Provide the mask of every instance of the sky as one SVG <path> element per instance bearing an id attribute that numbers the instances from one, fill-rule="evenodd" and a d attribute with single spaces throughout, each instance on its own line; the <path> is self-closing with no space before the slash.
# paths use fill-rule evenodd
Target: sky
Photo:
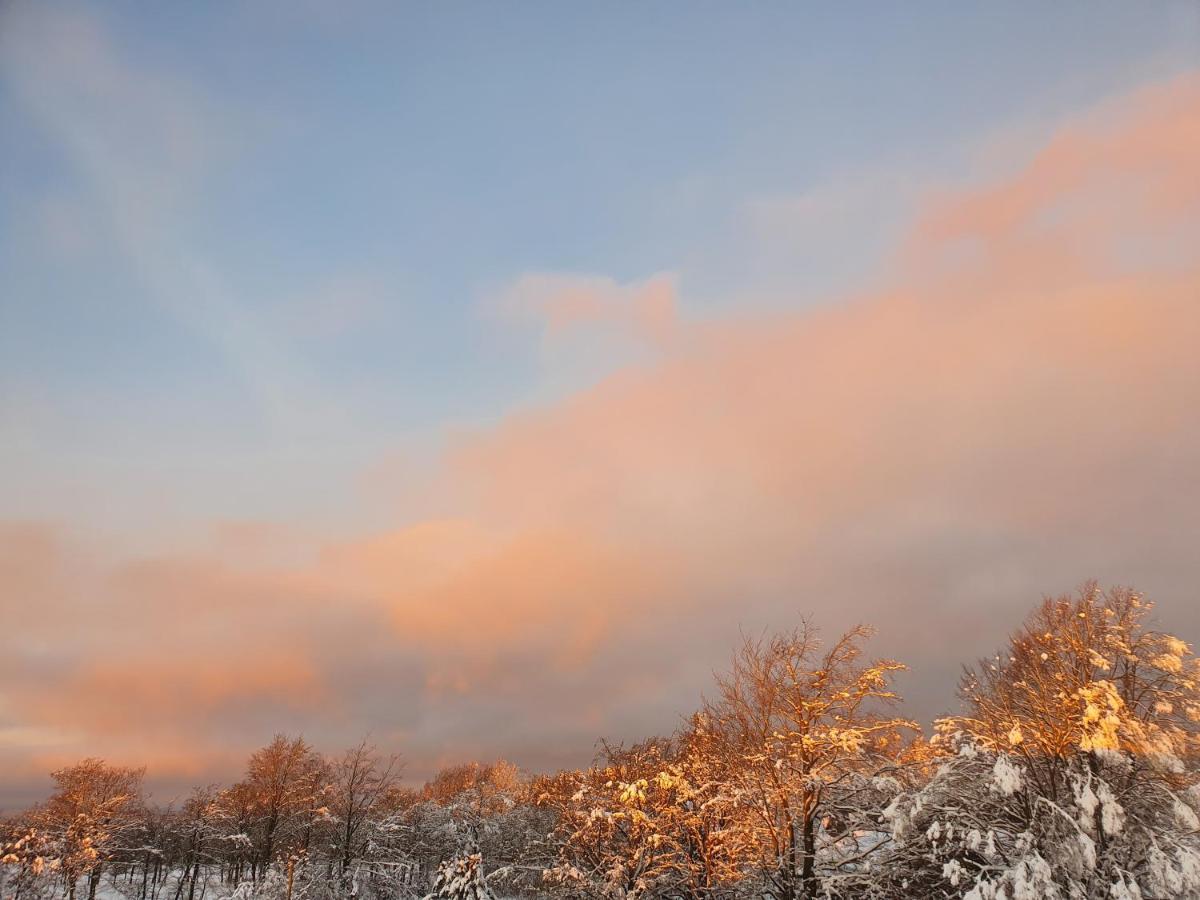
<path id="1" fill-rule="evenodd" d="M 87 755 L 145 765 L 158 797 L 238 774 L 248 752 L 285 730 L 335 752 L 363 736 L 402 753 L 416 783 L 444 764 L 504 756 L 533 771 L 586 764 L 600 736 L 623 740 L 674 730 L 744 634 L 811 620 L 829 634 L 861 621 L 878 627 L 871 649 L 912 666 L 900 683 L 911 714 L 926 720 L 952 707 L 959 666 L 995 649 L 1037 601 L 1092 579 L 1136 587 L 1156 602 L 1162 628 L 1200 639 L 1200 479 L 1200 8 L 1191 2 L 1011 4 L 442 3 L 60 4 L 0 2 L 0 808 L 43 796 L 51 768 Z"/>

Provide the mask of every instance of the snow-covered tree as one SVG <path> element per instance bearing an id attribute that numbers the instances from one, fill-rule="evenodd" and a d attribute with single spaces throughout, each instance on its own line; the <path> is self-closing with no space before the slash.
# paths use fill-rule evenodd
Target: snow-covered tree
<path id="1" fill-rule="evenodd" d="M 180 870 L 175 893 L 176 900 L 195 900 L 202 873 L 210 865 L 219 861 L 226 844 L 218 798 L 220 792 L 213 786 L 195 789 L 184 803 L 182 810 L 172 823 L 177 845 L 176 849 Z"/>
<path id="2" fill-rule="evenodd" d="M 468 853 L 448 860 L 439 867 L 435 878 L 432 892 L 427 896 L 425 900 L 495 900 L 483 876 L 482 857 L 477 853 Z"/>
<path id="3" fill-rule="evenodd" d="M 673 862 L 676 870 L 675 892 L 691 900 L 703 900 L 728 895 L 730 888 L 741 883 L 754 856 L 747 843 L 753 835 L 743 825 L 744 809 L 740 806 L 731 785 L 728 755 L 722 751 L 721 738 L 705 714 L 697 712 L 677 737 L 673 759 L 655 778 L 656 784 L 663 792 L 676 852 Z"/>
<path id="4" fill-rule="evenodd" d="M 252 874 L 263 875 L 277 855 L 284 856 L 296 850 L 307 849 L 327 782 L 323 761 L 301 737 L 291 738 L 279 733 L 268 745 L 257 751 L 250 758 L 242 794 L 249 803 L 253 818 L 251 835 L 256 851 Z"/>
<path id="5" fill-rule="evenodd" d="M 55 844 L 45 831 L 23 821 L 14 821 L 0 824 L 0 895 L 8 900 L 34 900 L 46 892 L 46 875 L 56 870 L 59 864 L 55 851 Z"/>
<path id="6" fill-rule="evenodd" d="M 894 892 L 988 900 L 1036 898 L 1175 898 L 1200 896 L 1200 804 L 1195 763 L 1200 706 L 1196 662 L 1185 642 L 1145 627 L 1150 605 L 1130 591 L 1100 592 L 1090 584 L 1075 598 L 1047 600 L 1012 638 L 1006 650 L 967 673 L 962 684 L 967 713 L 940 722 L 939 742 L 947 755 L 928 785 L 897 797 L 885 812 L 897 848 L 882 876 Z"/>
<path id="7" fill-rule="evenodd" d="M 779 900 L 805 900 L 826 894 L 832 885 L 860 872 L 879 843 L 862 817 L 879 782 L 895 764 L 895 756 L 903 744 L 903 731 L 917 727 L 906 720 L 886 715 L 886 708 L 900 700 L 891 687 L 893 677 L 906 667 L 889 659 L 862 662 L 862 645 L 871 633 L 868 628 L 856 627 L 825 648 L 814 629 L 805 622 L 800 628 L 761 640 L 747 639 L 735 657 L 731 671 L 718 679 L 719 697 L 705 709 L 716 739 L 710 748 L 724 756 L 729 790 L 745 813 L 741 820 L 748 833 L 744 842 L 762 881 L 761 888 Z"/>
<path id="8" fill-rule="evenodd" d="M 56 869 L 62 876 L 67 895 L 73 900 L 79 879 L 87 877 L 88 900 L 93 900 L 106 864 L 114 860 L 125 847 L 125 839 L 137 825 L 144 769 L 108 765 L 103 760 L 91 758 L 51 773 L 57 789 L 45 806 L 35 814 L 35 821 L 55 846 Z"/>
<path id="9" fill-rule="evenodd" d="M 355 747 L 348 749 L 339 760 L 329 766 L 330 784 L 328 810 L 331 827 L 331 846 L 337 857 L 337 866 L 342 879 L 347 879 L 352 862 L 361 855 L 369 838 L 369 824 L 373 816 L 387 797 L 399 774 L 400 766 L 398 757 L 381 758 L 376 748 L 364 740 Z"/>
<path id="10" fill-rule="evenodd" d="M 570 895 L 625 900 L 668 893 L 677 876 L 678 834 L 672 813 L 675 778 L 668 772 L 673 758 L 670 741 L 651 739 L 627 748 L 605 744 L 601 764 L 563 778 L 554 794 L 544 793 L 541 802 L 556 804 L 559 818 L 558 835 L 561 859 L 547 871 L 547 881 Z"/>

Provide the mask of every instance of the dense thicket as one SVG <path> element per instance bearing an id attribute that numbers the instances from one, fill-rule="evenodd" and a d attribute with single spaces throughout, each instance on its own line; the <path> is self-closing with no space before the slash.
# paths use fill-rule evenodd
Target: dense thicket
<path id="1" fill-rule="evenodd" d="M 399 762 L 365 743 L 329 759 L 300 739 L 281 735 L 250 757 L 243 780 L 229 788 L 199 788 L 179 808 L 155 809 L 142 801 L 142 771 L 88 759 L 53 774 L 57 789 L 50 801 L 4 823 L 0 838 L 0 893 L 11 900 L 107 895 L 139 900 L 271 900 L 440 897 L 473 900 L 515 895 L 622 900 L 657 897 L 683 900 L 950 897 L 984 900 L 1200 897 L 1200 665 L 1185 642 L 1147 627 L 1148 604 L 1130 590 L 1101 592 L 1089 584 L 1076 596 L 1044 601 L 997 655 L 967 670 L 961 683 L 962 713 L 937 722 L 930 738 L 894 713 L 896 661 L 863 659 L 864 628 L 824 645 L 810 626 L 744 643 L 709 701 L 676 734 L 627 747 L 605 744 L 589 769 L 528 777 L 506 762 L 445 769 L 418 791 L 401 786 Z"/>

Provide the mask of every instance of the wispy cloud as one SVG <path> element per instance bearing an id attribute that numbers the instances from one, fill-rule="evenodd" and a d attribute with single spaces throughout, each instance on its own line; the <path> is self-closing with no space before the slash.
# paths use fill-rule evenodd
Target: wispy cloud
<path id="1" fill-rule="evenodd" d="M 675 280 L 671 275 L 660 274 L 640 282 L 622 285 L 607 277 L 587 277 L 549 273 L 523 275 L 493 303 L 504 314 L 535 322 L 540 326 L 544 340 L 548 342 L 566 339 L 574 331 L 582 329 L 594 334 L 596 330 L 610 329 L 620 337 L 657 346 L 669 340 L 677 325 L 677 305 Z"/>
<path id="2" fill-rule="evenodd" d="M 68 198 L 57 194 L 46 211 L 51 240 L 59 246 L 77 244 L 80 236 L 63 215 L 64 207 L 95 226 L 144 289 L 146 298 L 221 352 L 255 398 L 268 423 L 294 436 L 331 423 L 346 424 L 314 378 L 259 320 L 219 265 L 203 251 L 187 225 L 215 171 L 239 151 L 234 135 L 246 132 L 245 113 L 212 98 L 175 72 L 142 60 L 112 37 L 100 16 L 78 7 L 16 2 L 6 10 L 0 36 L 0 76 L 72 170 L 79 193 Z"/>

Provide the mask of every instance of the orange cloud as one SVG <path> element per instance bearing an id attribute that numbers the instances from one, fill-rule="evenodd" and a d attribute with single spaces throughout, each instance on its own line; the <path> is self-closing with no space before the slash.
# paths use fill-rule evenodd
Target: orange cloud
<path id="1" fill-rule="evenodd" d="M 160 650 L 120 660 L 100 659 L 88 662 L 56 688 L 45 704 L 61 721 L 72 721 L 94 733 L 118 732 L 147 727 L 145 719 L 148 710 L 158 717 L 163 710 L 175 708 L 177 720 L 193 716 L 208 716 L 216 710 L 244 701 L 262 701 L 273 707 L 319 708 L 324 691 L 308 658 L 272 648 L 235 658 L 212 655 L 212 647 L 205 655 L 184 650 L 165 656 Z"/>
<path id="2" fill-rule="evenodd" d="M 911 234 L 909 267 L 917 275 L 929 269 L 932 254 L 943 253 L 966 240 L 982 241 L 993 255 L 1020 249 L 1032 258 L 1038 244 L 1058 252 L 1057 265 L 1066 272 L 1068 258 L 1080 253 L 1093 272 L 1105 265 L 1097 256 L 1112 253 L 1118 244 L 1147 233 L 1163 241 L 1175 230 L 1194 239 L 1200 195 L 1200 172 L 1194 162 L 1200 134 L 1196 111 L 1200 104 L 1200 77 L 1191 75 L 1138 91 L 1061 128 L 1021 173 L 996 185 L 945 194 L 929 207 Z M 1029 271 L 1013 273 L 1028 278 Z"/>

